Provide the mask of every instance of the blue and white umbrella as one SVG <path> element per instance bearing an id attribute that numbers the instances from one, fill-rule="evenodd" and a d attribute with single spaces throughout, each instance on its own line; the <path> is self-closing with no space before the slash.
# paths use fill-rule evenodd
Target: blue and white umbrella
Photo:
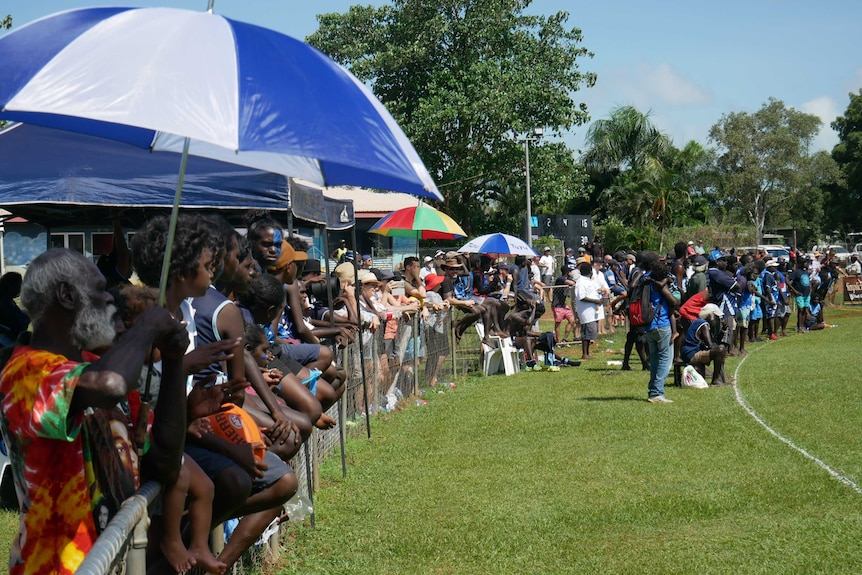
<path id="1" fill-rule="evenodd" d="M 63 12 L 37 20 L 0 38 L 0 118 L 106 137 L 153 150 L 182 152 L 160 290 L 163 297 L 188 154 L 200 156 L 308 180 L 325 186 L 350 185 L 397 191 L 435 199 L 443 199 L 411 143 L 376 97 L 349 72 L 313 47 L 283 34 L 209 13 L 167 8 L 90 8 Z"/>
<path id="2" fill-rule="evenodd" d="M 209 13 L 167 8 L 89 8 L 60 13 L 37 20 L 0 38 L 0 119 L 15 120 L 115 139 L 150 149 L 181 152 L 188 141 L 189 153 L 307 180 L 326 186 L 351 185 L 403 192 L 439 200 L 443 199 L 412 145 L 379 100 L 349 72 L 313 47 L 283 34 Z"/>
<path id="3" fill-rule="evenodd" d="M 529 257 L 538 255 L 536 251 L 524 241 L 516 237 L 501 233 L 494 233 L 480 236 L 471 240 L 459 249 L 458 252 L 467 253 L 498 254 L 498 255 L 517 256 L 521 255 Z"/>

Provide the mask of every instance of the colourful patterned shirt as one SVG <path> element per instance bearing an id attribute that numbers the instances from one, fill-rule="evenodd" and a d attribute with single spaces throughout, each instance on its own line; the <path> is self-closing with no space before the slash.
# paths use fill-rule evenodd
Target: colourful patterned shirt
<path id="1" fill-rule="evenodd" d="M 81 374 L 90 363 L 78 363 L 51 352 L 18 346 L 0 376 L 0 405 L 2 409 L 0 420 L 9 450 L 21 511 L 18 536 L 12 543 L 9 572 L 14 575 L 44 573 L 69 574 L 74 573 L 93 544 L 97 536 L 86 479 L 82 432 L 83 412 L 70 412 L 72 397 Z"/>

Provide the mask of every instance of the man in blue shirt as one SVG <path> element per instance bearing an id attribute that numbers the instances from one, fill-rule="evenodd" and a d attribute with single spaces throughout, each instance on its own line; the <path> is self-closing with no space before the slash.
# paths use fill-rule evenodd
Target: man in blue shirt
<path id="1" fill-rule="evenodd" d="M 671 315 L 679 305 L 679 301 L 674 297 L 669 288 L 669 271 L 664 261 L 656 260 L 649 264 L 648 271 L 644 275 L 644 281 L 649 281 L 650 298 L 655 314 L 651 322 L 647 327 L 645 336 L 649 352 L 650 370 L 650 378 L 648 386 L 648 401 L 652 403 L 673 403 L 664 396 L 664 382 L 670 372 L 673 356 L 673 348 L 671 344 L 671 336 L 672 330 L 670 320 Z"/>

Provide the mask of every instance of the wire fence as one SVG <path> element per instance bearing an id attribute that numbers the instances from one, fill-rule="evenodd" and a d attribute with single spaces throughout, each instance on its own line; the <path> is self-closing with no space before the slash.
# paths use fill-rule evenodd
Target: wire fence
<path id="1" fill-rule="evenodd" d="M 374 414 L 391 411 L 406 402 L 422 402 L 422 396 L 432 385 L 445 386 L 482 368 L 481 342 L 475 329 L 468 329 L 458 342 L 454 336 L 454 322 L 461 313 L 448 310 L 424 321 L 415 314 L 386 320 L 375 333 L 364 331 L 357 334 L 353 343 L 336 349 L 336 358 L 348 374 L 345 391 L 341 400 L 330 408 L 328 415 L 337 420 L 339 425 L 329 430 L 316 430 L 289 463 L 296 474 L 300 486 L 296 497 L 286 507 L 287 512 L 301 509 L 306 501 L 313 505 L 313 495 L 319 486 L 319 467 L 328 457 L 341 456 L 343 473 L 347 473 L 344 445 L 346 434 L 366 432 L 369 436 Z M 147 529 L 149 517 L 159 505 L 161 485 L 150 481 L 124 503 L 119 513 L 112 519 L 77 572 L 87 575 L 107 575 L 115 573 L 142 575 L 146 572 Z M 288 526 L 272 523 L 257 543 L 256 548 L 266 553 L 277 552 L 279 540 Z M 223 530 L 219 525 L 212 533 L 213 552 L 217 554 L 224 544 Z M 312 510 L 310 520 L 314 525 L 315 517 Z"/>

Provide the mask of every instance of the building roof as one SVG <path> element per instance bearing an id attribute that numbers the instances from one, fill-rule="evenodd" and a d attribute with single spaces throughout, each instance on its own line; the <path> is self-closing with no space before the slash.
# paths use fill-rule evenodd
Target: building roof
<path id="1" fill-rule="evenodd" d="M 380 218 L 396 210 L 417 205 L 419 200 L 414 196 L 402 193 L 378 192 L 363 188 L 343 186 L 339 187 L 331 187 L 323 189 L 324 196 L 335 199 L 353 199 L 354 213 L 356 218 Z"/>

